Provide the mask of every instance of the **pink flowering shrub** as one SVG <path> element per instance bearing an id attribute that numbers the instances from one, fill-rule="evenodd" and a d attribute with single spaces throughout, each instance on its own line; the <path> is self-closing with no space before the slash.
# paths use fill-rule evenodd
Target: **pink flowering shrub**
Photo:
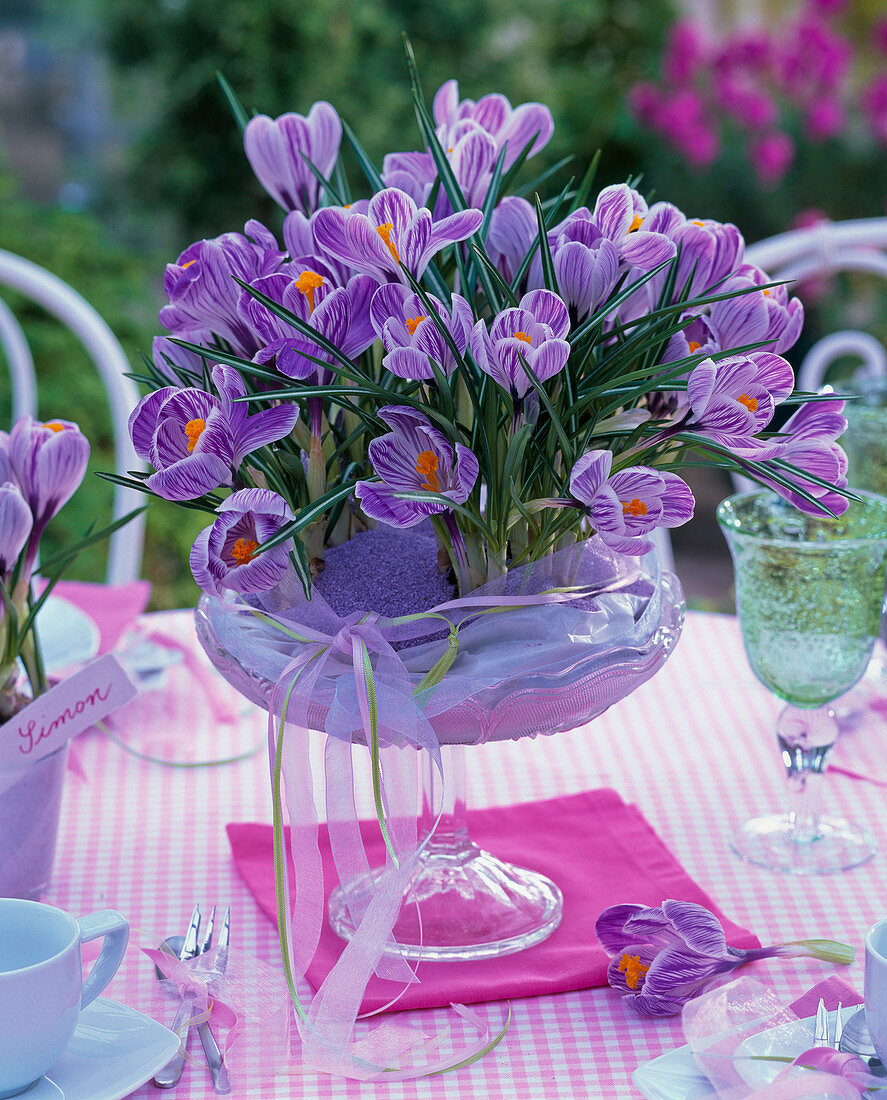
<path id="1" fill-rule="evenodd" d="M 663 138 L 693 168 L 708 168 L 719 158 L 727 142 L 740 142 L 759 185 L 766 191 L 778 185 L 794 163 L 797 139 L 817 144 L 847 134 L 850 117 L 859 117 L 871 139 L 887 147 L 887 76 L 883 71 L 883 53 L 887 52 L 887 19 L 881 19 L 868 29 L 870 51 L 858 45 L 837 27 L 851 7 L 843 0 L 807 0 L 789 20 L 758 27 L 745 27 L 715 41 L 706 38 L 694 24 L 683 20 L 673 26 L 662 60 L 660 82 L 638 82 L 631 91 L 628 102 L 637 120 Z M 882 54 L 872 66 L 868 53 Z"/>

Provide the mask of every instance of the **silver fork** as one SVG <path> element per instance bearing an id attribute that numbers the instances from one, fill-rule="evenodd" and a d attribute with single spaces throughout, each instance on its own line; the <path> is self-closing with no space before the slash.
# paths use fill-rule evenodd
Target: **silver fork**
<path id="1" fill-rule="evenodd" d="M 830 1038 L 830 1014 L 825 1007 L 824 1001 L 821 997 L 818 1005 L 814 1027 L 814 1047 L 831 1046 L 836 1050 L 840 1049 L 840 1043 L 843 1031 L 842 1011 L 843 1007 L 842 1002 L 838 1004 L 835 1014 L 834 1038 Z"/>
<path id="2" fill-rule="evenodd" d="M 213 1034 L 208 1020 L 204 1020 L 198 1026 L 198 1034 L 201 1040 L 211 1075 L 214 1089 L 217 1094 L 228 1094 L 232 1090 L 223 1055 Z M 216 956 L 216 966 L 220 973 L 224 973 L 226 967 L 230 935 L 230 906 L 226 910 L 219 938 Z M 210 918 L 210 926 L 201 949 L 201 955 L 211 948 L 215 909 L 214 906 Z"/>

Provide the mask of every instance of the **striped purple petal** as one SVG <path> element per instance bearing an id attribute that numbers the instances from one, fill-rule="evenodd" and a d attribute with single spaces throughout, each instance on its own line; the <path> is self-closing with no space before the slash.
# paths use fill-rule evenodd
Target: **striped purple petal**
<path id="1" fill-rule="evenodd" d="M 595 924 L 595 934 L 603 949 L 610 955 L 618 954 L 630 941 L 624 930 L 627 921 L 636 915 L 645 911 L 645 907 L 639 904 L 624 903 L 611 906 L 604 910 L 598 917 Z"/>
<path id="2" fill-rule="evenodd" d="M 662 910 L 667 919 L 672 923 L 675 931 L 691 950 L 713 956 L 727 956 L 727 949 L 725 932 L 720 922 L 714 914 L 699 904 L 680 900 L 669 899 L 662 903 Z"/>
<path id="3" fill-rule="evenodd" d="M 361 508 L 369 518 L 397 528 L 406 528 L 414 526 L 430 516 L 447 510 L 443 503 L 412 501 L 397 498 L 392 490 L 380 483 L 368 482 L 358 482 L 354 492 L 361 504 Z"/>
<path id="4" fill-rule="evenodd" d="M 148 477 L 145 483 L 150 490 L 166 500 L 175 501 L 192 500 L 231 482 L 231 464 L 213 453 L 191 455 L 164 467 Z"/>
<path id="5" fill-rule="evenodd" d="M 33 526 L 33 516 L 18 486 L 9 481 L 0 483 L 0 582 L 13 570 L 20 553 L 27 542 Z"/>
<path id="6" fill-rule="evenodd" d="M 287 211 L 298 210 L 307 214 L 316 208 L 321 187 L 306 161 L 306 156 L 326 178 L 332 173 L 338 155 L 342 132 L 341 122 L 335 109 L 328 103 L 322 101 L 314 104 L 306 117 L 290 112 L 274 119 L 264 115 L 253 116 L 244 129 L 244 147 L 252 168 L 263 187 Z"/>

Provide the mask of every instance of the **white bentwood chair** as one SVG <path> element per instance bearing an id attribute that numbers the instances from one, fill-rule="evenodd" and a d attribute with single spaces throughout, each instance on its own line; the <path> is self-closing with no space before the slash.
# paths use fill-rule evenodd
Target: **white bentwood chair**
<path id="1" fill-rule="evenodd" d="M 82 343 L 102 378 L 108 396 L 115 442 L 115 470 L 119 475 L 145 467 L 135 453 L 128 434 L 128 417 L 139 398 L 137 387 L 125 374 L 130 368 L 123 349 L 104 320 L 83 297 L 55 275 L 27 259 L 0 249 L 0 285 L 14 289 L 37 303 L 69 329 Z M 36 416 L 37 382 L 33 361 L 24 333 L 8 305 L 0 298 L 0 347 L 5 355 L 11 380 L 13 421 L 24 415 Z M 139 577 L 145 526 L 145 514 L 140 514 L 113 534 L 110 540 L 106 579 L 109 584 L 125 583 Z M 119 485 L 115 487 L 112 516 L 115 520 L 144 503 L 144 495 L 133 489 Z"/>

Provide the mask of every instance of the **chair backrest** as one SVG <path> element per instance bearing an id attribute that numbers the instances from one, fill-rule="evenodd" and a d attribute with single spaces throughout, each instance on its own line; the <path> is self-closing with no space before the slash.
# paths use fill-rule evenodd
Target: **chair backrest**
<path id="1" fill-rule="evenodd" d="M 0 282 L 38 303 L 78 337 L 98 370 L 108 395 L 115 442 L 115 471 L 120 474 L 145 467 L 135 453 L 128 434 L 128 416 L 140 397 L 135 383 L 125 375 L 130 367 L 122 348 L 106 323 L 91 305 L 61 279 L 30 261 L 0 249 Z M 37 383 L 32 359 L 25 336 L 8 306 L 0 299 L 0 345 L 7 359 L 11 382 L 13 420 L 23 415 L 36 416 Z M 144 532 L 143 513 L 115 533 L 110 540 L 107 579 L 108 583 L 123 583 L 136 578 L 140 571 Z M 124 486 L 114 486 L 113 518 L 118 518 L 144 503 L 143 494 Z"/>

